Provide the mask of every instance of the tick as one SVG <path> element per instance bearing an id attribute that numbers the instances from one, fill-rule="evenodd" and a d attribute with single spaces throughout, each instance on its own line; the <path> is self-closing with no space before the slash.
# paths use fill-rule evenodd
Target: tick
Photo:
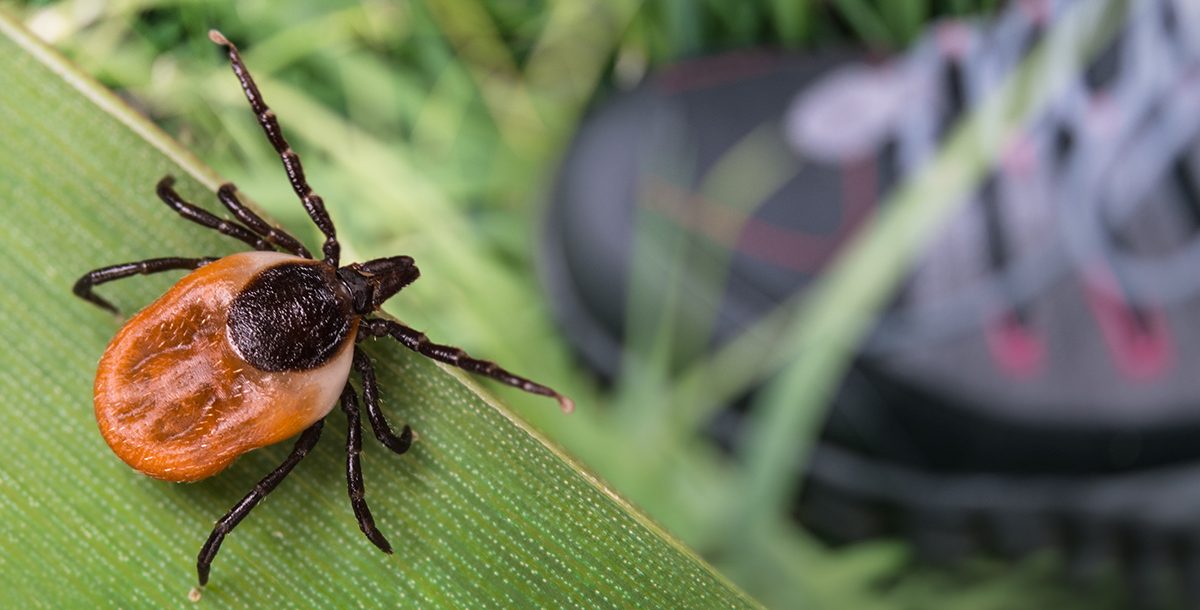
<path id="1" fill-rule="evenodd" d="M 423 333 L 391 320 L 371 316 L 385 301 L 420 276 L 411 256 L 396 256 L 339 266 L 339 241 L 322 199 L 309 188 L 299 157 L 284 138 L 274 112 L 268 108 L 235 46 L 214 29 L 208 37 L 226 50 L 234 73 L 261 127 L 281 159 L 290 184 L 324 239 L 321 260 L 315 259 L 296 238 L 266 222 L 240 201 L 233 184 L 220 186 L 217 198 L 237 220 L 220 218 L 180 198 L 169 175 L 157 184 L 157 196 L 183 218 L 249 244 L 256 250 L 218 258 L 157 258 L 100 268 L 83 275 L 74 286 L 75 295 L 117 314 L 116 307 L 92 291 L 96 285 L 131 276 L 175 270 L 192 270 L 160 298 L 128 320 L 112 340 L 100 360 L 94 386 L 94 409 L 101 433 L 115 454 L 132 468 L 152 477 L 175 482 L 198 481 L 220 472 L 243 453 L 300 435 L 288 457 L 217 522 L 197 558 L 198 583 L 203 588 L 222 541 L 293 469 L 318 442 L 326 415 L 339 403 L 348 421 L 346 471 L 350 501 L 360 530 L 384 553 L 393 550 L 376 526 L 365 499 L 360 463 L 361 431 L 358 397 L 349 382 L 351 368 L 360 376 L 367 418 L 378 441 L 397 454 L 406 453 L 414 438 L 408 425 L 396 435 L 380 409 L 373 363 L 357 345 L 365 338 L 391 337 L 417 353 L 529 392 L 555 398 L 566 413 L 574 404 L 553 389 L 508 372 L 492 362 L 474 358 L 457 348 L 430 342 Z"/>

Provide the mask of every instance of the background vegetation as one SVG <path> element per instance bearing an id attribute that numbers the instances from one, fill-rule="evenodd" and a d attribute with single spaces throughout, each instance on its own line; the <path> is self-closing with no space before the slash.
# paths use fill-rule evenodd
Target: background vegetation
<path id="1" fill-rule="evenodd" d="M 581 406 L 572 418 L 560 418 L 543 402 L 501 390 L 520 412 L 755 596 L 771 606 L 818 608 L 919 608 L 1102 607 L 1059 585 L 1055 557 L 1038 557 L 1015 567 L 978 559 L 947 573 L 913 565 L 903 542 L 882 542 L 840 551 L 824 548 L 792 525 L 774 500 L 795 488 L 794 469 L 769 467 L 797 456 L 785 454 L 744 462 L 721 455 L 700 432 L 704 418 L 679 412 L 678 398 L 689 378 L 649 369 L 602 388 L 581 368 L 555 330 L 536 277 L 536 239 L 541 200 L 559 155 L 588 105 L 610 91 L 630 86 L 656 64 L 744 45 L 800 49 L 859 44 L 881 51 L 899 49 L 936 16 L 993 12 L 998 2 L 855 0 L 616 0 L 608 2 L 512 0 L 308 1 L 297 2 L 164 0 L 5 2 L 30 28 L 135 105 L 294 232 L 315 237 L 227 69 L 204 33 L 216 26 L 238 43 L 339 227 L 348 260 L 406 252 L 418 260 L 426 274 L 388 308 L 406 322 L 566 390 Z M 768 534 L 732 546 L 729 535 L 766 510 Z M 736 395 L 755 383 L 759 370 L 723 377 L 726 395 Z M 770 497 L 744 497 L 750 480 L 765 480 Z M 805 428 L 790 431 L 801 448 L 819 419 L 815 413 Z"/>

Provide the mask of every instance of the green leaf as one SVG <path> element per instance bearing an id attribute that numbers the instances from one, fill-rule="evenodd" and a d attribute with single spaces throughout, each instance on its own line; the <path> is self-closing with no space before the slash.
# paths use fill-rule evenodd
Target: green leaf
<path id="1" fill-rule="evenodd" d="M 90 409 L 93 366 L 121 321 L 70 295 L 75 278 L 97 266 L 161 256 L 223 255 L 237 250 L 236 242 L 182 221 L 154 198 L 153 185 L 163 174 L 175 174 L 183 195 L 211 209 L 216 176 L 140 116 L 0 14 L 0 198 L 3 269 L 0 273 L 0 391 L 5 397 L 0 423 L 0 607 L 188 607 L 196 553 L 214 521 L 284 457 L 288 443 L 252 452 L 216 478 L 185 486 L 143 478 L 119 461 L 100 438 Z M 421 436 L 411 453 L 397 457 L 370 441 L 363 456 L 368 495 L 378 524 L 397 549 L 393 557 L 380 553 L 359 533 L 346 498 L 343 468 L 344 416 L 331 414 L 322 443 L 225 542 L 202 602 L 210 606 L 281 607 L 407 606 L 412 607 L 744 607 L 756 605 L 690 552 L 457 371 L 444 369 L 391 343 L 371 344 L 381 380 L 385 410 L 394 422 L 409 422 Z M 178 276 L 136 277 L 101 288 L 103 293 L 129 312 L 149 302 Z"/>

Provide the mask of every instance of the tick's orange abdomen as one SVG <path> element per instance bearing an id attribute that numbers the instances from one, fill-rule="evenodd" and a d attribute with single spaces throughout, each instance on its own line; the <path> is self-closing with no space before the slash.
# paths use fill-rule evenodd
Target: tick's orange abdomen
<path id="1" fill-rule="evenodd" d="M 222 258 L 185 276 L 163 296 L 130 319 L 112 340 L 100 361 L 94 387 L 94 406 L 101 433 L 116 455 L 137 471 L 157 478 L 174 481 L 196 481 L 220 472 L 242 453 L 292 437 L 326 415 L 338 399 L 350 369 L 357 321 L 337 354 L 316 369 L 300 371 L 264 372 L 247 363 L 234 349 L 227 335 L 227 313 L 234 298 L 259 272 L 281 263 L 307 261 L 290 255 L 270 252 L 247 252 Z"/>

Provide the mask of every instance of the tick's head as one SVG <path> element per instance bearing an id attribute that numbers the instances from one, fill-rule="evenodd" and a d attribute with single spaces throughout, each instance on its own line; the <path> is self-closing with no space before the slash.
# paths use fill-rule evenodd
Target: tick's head
<path id="1" fill-rule="evenodd" d="M 388 299 L 419 277 L 419 271 L 410 256 L 397 256 L 371 260 L 363 263 L 355 263 L 339 268 L 337 272 L 338 278 L 351 294 L 353 311 L 360 315 L 366 315 L 376 310 Z"/>

